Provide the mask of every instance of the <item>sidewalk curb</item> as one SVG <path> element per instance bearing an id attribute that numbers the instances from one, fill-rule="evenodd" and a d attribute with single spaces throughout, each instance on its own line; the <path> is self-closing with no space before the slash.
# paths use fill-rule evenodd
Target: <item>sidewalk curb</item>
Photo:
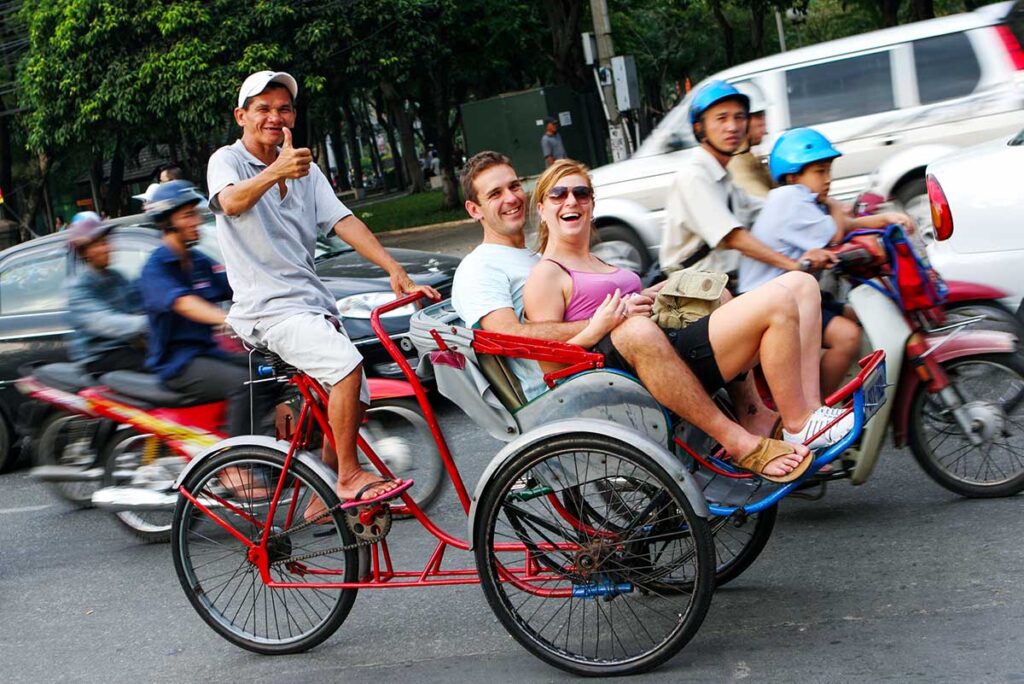
<path id="1" fill-rule="evenodd" d="M 467 217 L 466 219 L 445 222 L 380 232 L 374 234 L 378 239 L 389 236 L 402 236 L 418 234 L 447 228 L 451 228 L 475 222 L 473 219 Z"/>

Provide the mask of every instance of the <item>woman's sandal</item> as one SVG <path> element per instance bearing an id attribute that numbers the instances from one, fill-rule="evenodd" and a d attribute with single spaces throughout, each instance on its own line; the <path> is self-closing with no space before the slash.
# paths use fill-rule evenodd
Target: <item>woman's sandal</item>
<path id="1" fill-rule="evenodd" d="M 750 471 L 762 478 L 777 483 L 786 483 L 796 480 L 805 473 L 813 461 L 813 455 L 809 454 L 790 473 L 780 476 L 774 476 L 763 473 L 763 468 L 777 458 L 796 453 L 792 445 L 778 440 L 762 437 L 759 441 L 757 447 L 746 455 L 733 459 L 733 464 L 740 468 Z"/>

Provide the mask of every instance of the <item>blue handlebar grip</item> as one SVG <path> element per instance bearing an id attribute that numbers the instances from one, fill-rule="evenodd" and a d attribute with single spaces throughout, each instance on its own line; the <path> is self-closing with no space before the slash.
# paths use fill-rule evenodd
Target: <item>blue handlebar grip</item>
<path id="1" fill-rule="evenodd" d="M 266 365 L 260 365 L 257 369 L 257 374 L 261 377 L 266 377 L 274 375 L 274 370 L 272 366 Z"/>

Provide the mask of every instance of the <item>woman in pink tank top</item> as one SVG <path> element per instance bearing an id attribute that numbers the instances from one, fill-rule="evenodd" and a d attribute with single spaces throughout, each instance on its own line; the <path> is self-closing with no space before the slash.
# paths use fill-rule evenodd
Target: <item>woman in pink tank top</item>
<path id="1" fill-rule="evenodd" d="M 818 361 L 821 344 L 820 301 L 814 280 L 803 273 L 787 273 L 720 306 L 709 316 L 672 335 L 674 347 L 710 394 L 760 362 L 781 416 L 785 441 L 798 445 L 833 420 L 839 414 L 821 404 Z M 589 320 L 587 326 L 568 341 L 606 354 L 606 365 L 633 372 L 614 345 L 614 329 L 630 316 L 649 316 L 658 287 L 643 289 L 638 275 L 605 263 L 591 253 L 593 190 L 587 168 L 571 160 L 559 160 L 540 176 L 535 189 L 534 202 L 539 214 L 538 251 L 543 258 L 534 268 L 524 288 L 525 317 L 532 322 Z M 809 445 L 813 449 L 833 444 L 852 429 L 852 415 L 834 425 Z"/>

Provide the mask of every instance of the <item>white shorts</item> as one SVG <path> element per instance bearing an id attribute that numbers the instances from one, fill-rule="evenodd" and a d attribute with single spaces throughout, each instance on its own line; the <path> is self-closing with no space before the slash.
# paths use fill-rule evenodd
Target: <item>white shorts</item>
<path id="1" fill-rule="evenodd" d="M 343 330 L 339 331 L 324 315 L 311 312 L 304 312 L 279 321 L 263 331 L 257 324 L 249 341 L 259 347 L 264 347 L 278 356 L 283 360 L 323 384 L 328 390 L 350 374 L 364 359 Z M 370 395 L 365 373 L 362 373 L 360 400 L 365 405 L 370 405 Z"/>

